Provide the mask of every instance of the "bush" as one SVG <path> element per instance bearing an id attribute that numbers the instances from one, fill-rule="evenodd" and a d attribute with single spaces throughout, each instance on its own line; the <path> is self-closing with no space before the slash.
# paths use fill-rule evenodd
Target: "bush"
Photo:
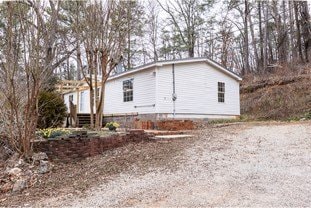
<path id="1" fill-rule="evenodd" d="M 52 128 L 61 126 L 63 123 L 67 113 L 67 108 L 63 100 L 60 96 L 60 95 L 54 92 L 50 92 L 44 91 L 39 94 L 39 115 L 37 127 L 41 129 Z"/>
<path id="2" fill-rule="evenodd" d="M 116 122 L 110 122 L 106 124 L 105 127 L 112 131 L 115 131 L 120 125 Z"/>
<path id="3" fill-rule="evenodd" d="M 65 136 L 70 134 L 71 132 L 69 130 L 58 128 L 49 128 L 47 129 L 42 129 L 37 132 L 37 135 L 47 139 L 48 138 L 54 138 L 60 136 Z"/>

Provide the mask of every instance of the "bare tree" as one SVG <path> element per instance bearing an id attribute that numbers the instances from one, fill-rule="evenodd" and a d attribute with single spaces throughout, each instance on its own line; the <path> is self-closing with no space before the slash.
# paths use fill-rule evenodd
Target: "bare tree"
<path id="1" fill-rule="evenodd" d="M 77 37 L 79 38 L 79 42 L 84 46 L 80 48 L 80 52 L 77 57 L 80 66 L 82 66 L 83 54 L 86 56 L 86 67 L 82 70 L 84 78 L 86 80 L 90 90 L 90 107 L 91 127 L 93 128 L 100 129 L 102 125 L 105 89 L 105 83 L 117 65 L 121 60 L 126 44 L 126 25 L 124 7 L 125 2 L 119 1 L 108 1 L 104 2 L 100 1 L 95 1 L 82 6 L 80 11 L 83 12 L 82 18 L 79 19 L 79 28 Z"/>
<path id="2" fill-rule="evenodd" d="M 26 157 L 29 157 L 31 153 L 31 141 L 35 136 L 39 111 L 38 106 L 38 97 L 40 90 L 44 89 L 50 78 L 54 70 L 73 53 L 74 49 L 67 51 L 66 44 L 67 40 L 65 35 L 66 29 L 59 24 L 59 4 L 51 0 L 46 4 L 30 0 L 26 2 L 5 2 L 3 6 L 2 14 L 5 24 L 2 30 L 6 44 L 0 54 L 0 96 L 3 100 L 0 112 L 0 117 L 2 126 L 1 130 L 9 139 L 11 146 Z"/>
<path id="3" fill-rule="evenodd" d="M 150 0 L 148 3 L 147 7 L 148 11 L 146 14 L 147 16 L 147 30 L 150 35 L 148 35 L 149 39 L 149 43 L 151 44 L 152 50 L 152 57 L 153 61 L 157 61 L 158 59 L 158 55 L 157 46 L 158 42 L 159 24 L 159 19 L 158 15 L 159 11 L 157 7 L 157 5 L 155 1 Z"/>
<path id="4" fill-rule="evenodd" d="M 248 26 L 249 7 L 249 2 L 246 0 L 244 0 L 244 33 L 244 60 L 245 66 L 243 72 L 242 70 L 242 74 L 247 73 L 248 73 L 250 69 L 249 64 L 249 49 Z"/>
<path id="5" fill-rule="evenodd" d="M 309 59 L 311 47 L 311 22 L 309 10 L 308 3 L 307 1 L 298 2 L 300 3 L 300 12 L 302 29 L 302 33 L 304 41 L 304 48 L 305 58 L 306 62 L 309 62 Z"/>
<path id="6" fill-rule="evenodd" d="M 176 2 L 169 4 L 168 2 L 165 6 L 158 1 L 161 7 L 170 17 L 171 23 L 178 33 L 178 34 L 187 50 L 188 54 L 188 57 L 194 57 L 194 50 L 196 42 L 197 36 L 197 30 L 199 26 L 203 24 L 203 20 L 201 14 L 204 10 L 205 6 L 196 0 L 176 0 Z"/>
<path id="7" fill-rule="evenodd" d="M 301 62 L 304 62 L 303 52 L 302 49 L 301 32 L 301 25 L 299 17 L 299 2 L 295 1 L 293 2 L 294 6 L 294 12 L 296 27 L 296 35 L 298 50 L 299 55 Z"/>

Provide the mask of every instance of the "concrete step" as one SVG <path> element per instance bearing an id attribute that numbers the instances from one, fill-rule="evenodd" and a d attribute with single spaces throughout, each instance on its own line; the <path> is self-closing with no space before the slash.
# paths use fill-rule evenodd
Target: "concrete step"
<path id="1" fill-rule="evenodd" d="M 178 135 L 185 134 L 185 132 L 181 131 L 171 131 L 155 130 L 145 130 L 146 133 L 156 135 L 154 136 L 169 135 Z"/>
<path id="2" fill-rule="evenodd" d="M 152 139 L 156 139 L 154 140 L 161 139 L 174 139 L 189 138 L 194 137 L 194 135 L 186 134 L 182 134 L 176 135 L 177 134 L 173 135 L 158 135 L 153 137 Z"/>

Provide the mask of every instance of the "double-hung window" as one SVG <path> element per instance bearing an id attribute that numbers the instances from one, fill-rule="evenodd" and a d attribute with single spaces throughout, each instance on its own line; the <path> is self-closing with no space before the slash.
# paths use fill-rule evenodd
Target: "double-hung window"
<path id="1" fill-rule="evenodd" d="M 218 102 L 223 103 L 225 102 L 225 83 L 223 82 L 218 82 Z"/>
<path id="2" fill-rule="evenodd" d="M 133 101 L 133 79 L 131 79 L 123 81 L 123 101 L 126 102 Z"/>

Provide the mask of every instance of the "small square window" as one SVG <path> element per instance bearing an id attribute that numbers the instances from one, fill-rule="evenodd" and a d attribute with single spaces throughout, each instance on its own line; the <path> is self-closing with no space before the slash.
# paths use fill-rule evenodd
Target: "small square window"
<path id="1" fill-rule="evenodd" d="M 225 101 L 225 83 L 221 82 L 218 82 L 218 102 L 224 103 Z"/>

